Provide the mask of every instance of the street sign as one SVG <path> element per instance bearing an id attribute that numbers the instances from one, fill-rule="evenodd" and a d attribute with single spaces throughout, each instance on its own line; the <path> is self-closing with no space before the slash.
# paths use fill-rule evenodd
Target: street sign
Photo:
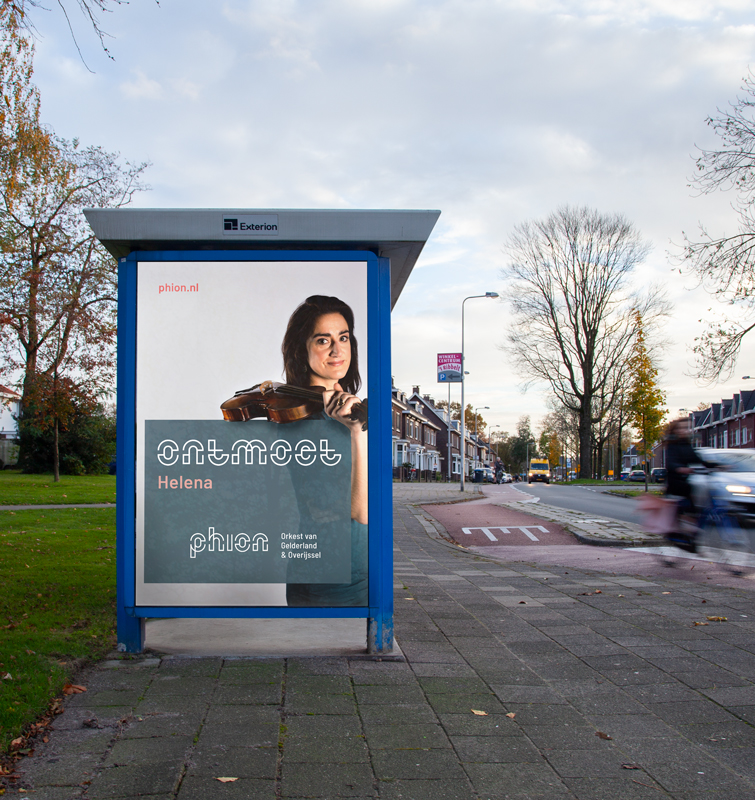
<path id="1" fill-rule="evenodd" d="M 438 383 L 462 382 L 462 353 L 443 353 L 437 355 Z"/>

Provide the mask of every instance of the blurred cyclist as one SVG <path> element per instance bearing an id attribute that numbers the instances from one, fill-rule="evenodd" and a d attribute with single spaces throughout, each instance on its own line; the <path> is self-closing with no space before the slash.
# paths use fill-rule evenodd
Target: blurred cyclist
<path id="1" fill-rule="evenodd" d="M 695 508 L 692 499 L 692 489 L 688 477 L 694 472 L 693 465 L 706 466 L 706 464 L 692 446 L 690 435 L 689 419 L 681 418 L 669 423 L 666 436 L 667 495 L 678 500 L 678 510 L 676 530 L 667 536 L 674 544 L 690 552 L 696 552 L 695 535 L 681 530 L 685 515 L 694 514 Z M 688 525 L 689 531 L 694 531 L 694 525 Z"/>

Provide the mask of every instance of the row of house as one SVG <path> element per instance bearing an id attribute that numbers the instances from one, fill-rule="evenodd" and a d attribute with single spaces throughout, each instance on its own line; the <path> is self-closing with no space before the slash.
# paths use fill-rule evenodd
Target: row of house
<path id="1" fill-rule="evenodd" d="M 421 480 L 440 479 L 460 480 L 462 458 L 460 421 L 449 420 L 449 411 L 437 407 L 429 394 L 421 394 L 418 386 L 413 387 L 412 393 L 408 394 L 392 385 L 392 461 L 394 477 L 405 479 L 414 478 Z M 465 431 L 467 475 L 473 475 L 475 469 L 489 466 L 492 460 L 490 442 L 473 431 Z"/>
<path id="2" fill-rule="evenodd" d="M 755 448 L 755 390 L 746 390 L 715 403 L 706 409 L 696 410 L 689 413 L 692 441 L 694 448 L 704 447 L 717 449 L 738 448 Z M 622 467 L 627 468 L 641 468 L 644 458 L 633 444 L 623 455 Z M 664 442 L 655 443 L 649 469 L 666 466 Z"/>

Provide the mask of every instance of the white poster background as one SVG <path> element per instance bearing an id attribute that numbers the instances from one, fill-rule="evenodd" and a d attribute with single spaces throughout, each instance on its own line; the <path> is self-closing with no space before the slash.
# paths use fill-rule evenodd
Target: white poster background
<path id="1" fill-rule="evenodd" d="M 281 346 L 287 323 L 295 308 L 311 294 L 336 296 L 352 308 L 355 319 L 354 334 L 359 346 L 360 396 L 366 397 L 367 375 L 367 268 L 365 262 L 270 262 L 266 261 L 204 262 L 138 262 L 137 285 L 136 493 L 136 604 L 142 606 L 286 606 L 285 584 L 144 584 L 144 420 L 222 420 L 220 405 L 237 391 L 267 380 L 284 382 Z"/>

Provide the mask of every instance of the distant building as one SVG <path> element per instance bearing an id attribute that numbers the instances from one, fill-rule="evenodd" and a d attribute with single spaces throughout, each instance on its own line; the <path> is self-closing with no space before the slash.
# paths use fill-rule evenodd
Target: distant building
<path id="1" fill-rule="evenodd" d="M 728 399 L 723 399 L 718 403 L 711 404 L 710 408 L 691 412 L 690 419 L 693 431 L 693 443 L 695 447 L 728 448 L 755 448 L 755 390 L 747 390 L 739 393 Z"/>
<path id="2" fill-rule="evenodd" d="M 438 444 L 439 425 L 425 413 L 422 403 L 413 397 L 408 398 L 404 392 L 393 386 L 392 391 L 392 460 L 394 477 L 424 480 L 434 479 L 441 471 L 441 455 Z"/>
<path id="3" fill-rule="evenodd" d="M 18 459 L 18 449 L 16 442 L 18 435 L 18 426 L 17 419 L 20 412 L 20 406 L 21 396 L 12 389 L 0 384 L 0 468 L 16 464 Z"/>
<path id="4" fill-rule="evenodd" d="M 0 439 L 16 439 L 18 435 L 18 429 L 17 418 L 19 414 L 21 397 L 17 392 L 1 384 L 0 385 Z"/>

